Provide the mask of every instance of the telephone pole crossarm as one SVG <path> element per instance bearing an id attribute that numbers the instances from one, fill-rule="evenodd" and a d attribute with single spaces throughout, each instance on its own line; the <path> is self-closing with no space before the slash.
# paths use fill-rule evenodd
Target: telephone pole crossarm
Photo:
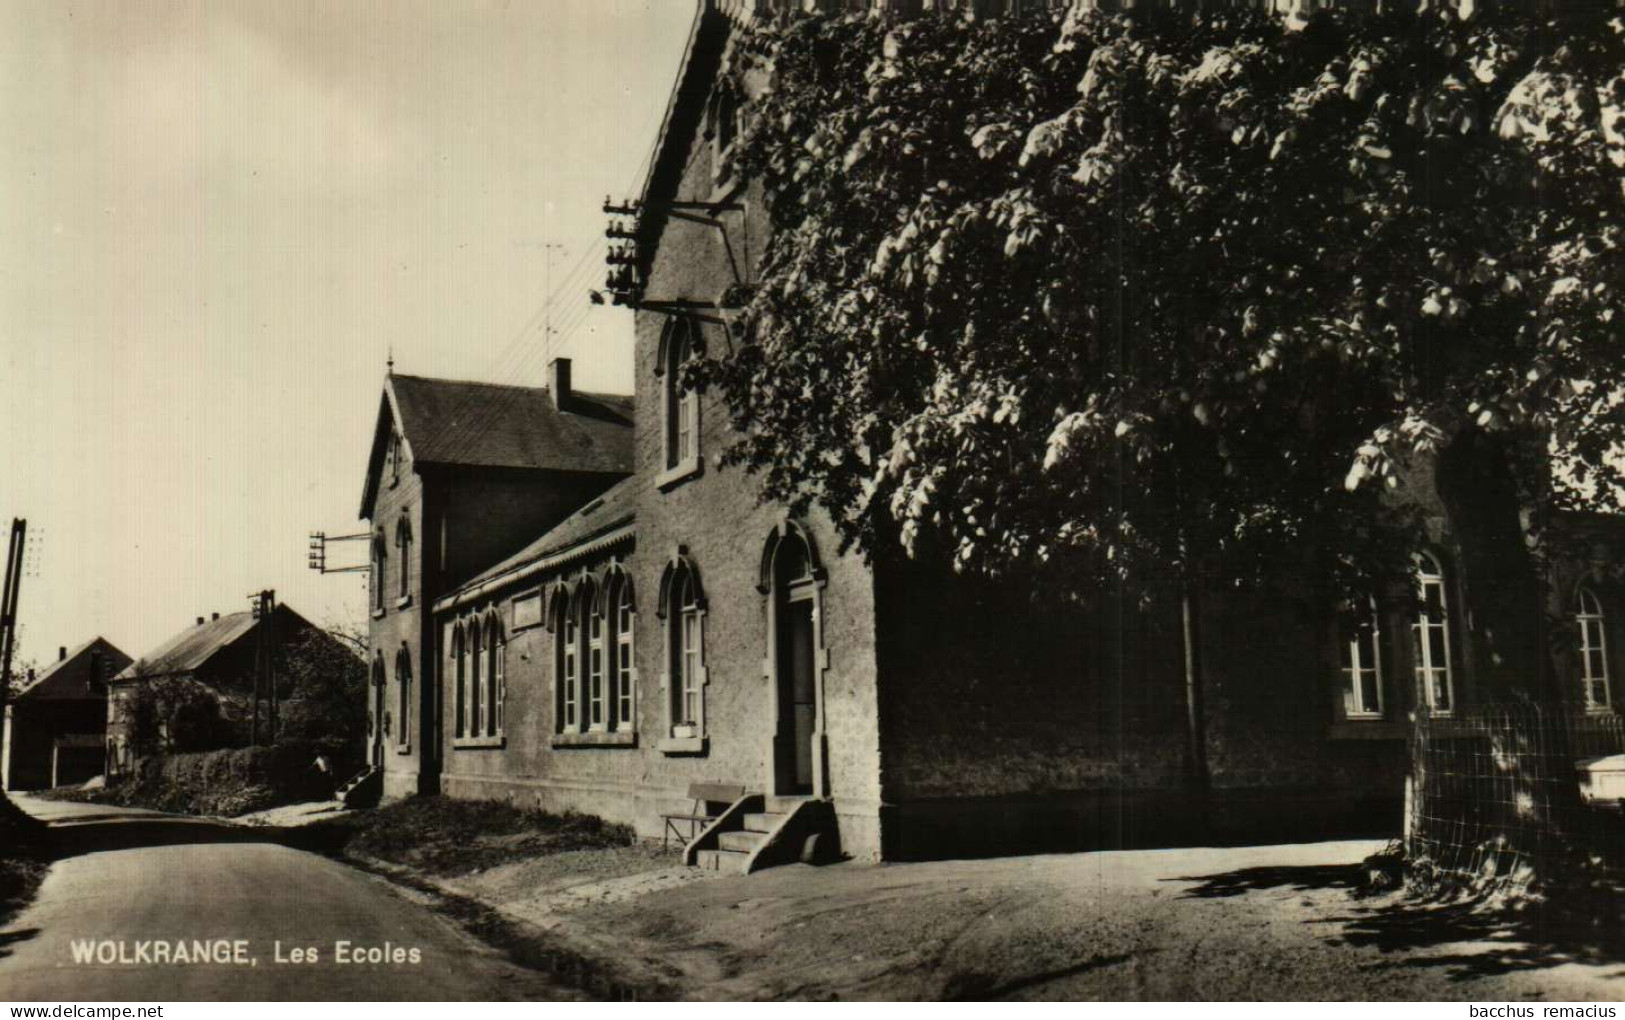
<path id="1" fill-rule="evenodd" d="M 307 567 L 323 575 L 328 574 L 366 572 L 370 570 L 369 565 L 358 565 L 331 567 L 327 566 L 326 547 L 329 543 L 364 541 L 372 537 L 367 532 L 335 536 L 330 536 L 320 531 L 311 531 L 309 535 L 307 558 Z"/>

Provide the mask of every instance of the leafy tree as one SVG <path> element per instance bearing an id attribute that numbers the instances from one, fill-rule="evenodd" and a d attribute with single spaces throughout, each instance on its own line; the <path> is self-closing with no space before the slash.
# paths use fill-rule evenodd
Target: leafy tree
<path id="1" fill-rule="evenodd" d="M 235 743 L 233 729 L 222 709 L 222 697 L 210 687 L 187 676 L 160 676 L 129 684 L 121 694 L 127 721 L 126 738 L 133 754 L 139 757 L 210 750 Z"/>
<path id="2" fill-rule="evenodd" d="M 287 692 L 280 707 L 279 740 L 339 740 L 359 747 L 366 737 L 368 722 L 368 693 L 367 672 L 364 660 L 342 642 L 354 642 L 354 636 L 340 631 L 326 631 L 312 628 L 289 646 L 279 674 L 279 689 Z"/>
<path id="3" fill-rule="evenodd" d="M 1618 17 L 1540 18 L 1505 7 L 1460 10 L 1425 8 L 1376 16 L 1319 13 L 1303 26 L 1251 12 L 1086 13 L 988 20 L 825 18 L 756 27 L 741 41 L 732 73 L 769 72 L 734 155 L 738 169 L 765 189 L 774 226 L 754 288 L 742 297 L 741 343 L 690 368 L 690 382 L 721 387 L 741 437 L 728 456 L 761 476 L 766 496 L 801 506 L 819 502 L 862 549 L 942 557 L 964 572 L 1030 574 L 1082 595 L 1102 583 L 1247 582 L 1302 568 L 1357 589 L 1401 570 L 1414 524 L 1382 490 L 1401 487 L 1411 460 L 1459 450 L 1527 506 L 1614 505 L 1625 488 L 1615 450 L 1625 424 L 1625 353 L 1615 315 L 1625 176 L 1625 43 Z"/>

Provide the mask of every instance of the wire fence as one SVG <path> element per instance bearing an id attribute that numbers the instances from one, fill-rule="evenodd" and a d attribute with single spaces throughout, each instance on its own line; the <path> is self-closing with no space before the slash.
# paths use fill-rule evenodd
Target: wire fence
<path id="1" fill-rule="evenodd" d="M 1428 717 L 1416 723 L 1410 744 L 1412 776 L 1407 822 L 1407 856 L 1413 868 L 1480 887 L 1585 871 L 1588 878 L 1625 879 L 1625 762 L 1607 760 L 1625 754 L 1625 718 L 1611 714 L 1590 714 L 1562 708 L 1522 704 L 1481 706 L 1448 718 Z"/>

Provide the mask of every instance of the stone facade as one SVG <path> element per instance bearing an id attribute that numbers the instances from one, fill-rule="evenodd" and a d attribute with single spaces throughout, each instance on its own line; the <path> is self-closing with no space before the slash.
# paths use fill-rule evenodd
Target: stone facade
<path id="1" fill-rule="evenodd" d="M 546 392 L 393 376 L 386 382 L 362 510 L 374 545 L 369 590 L 370 733 L 369 762 L 383 769 L 386 798 L 437 791 L 446 745 L 441 742 L 441 705 L 433 678 L 434 638 L 433 617 L 426 607 L 442 594 L 560 520 L 620 478 L 623 452 L 600 458 L 538 458 L 535 440 L 512 451 L 503 446 L 504 436 L 473 431 L 454 433 L 428 405 L 449 406 L 466 426 L 505 412 L 534 413 L 543 420 L 559 416 Z M 630 422 L 605 421 L 605 429 L 630 431 Z M 585 397 L 579 410 L 596 414 L 603 409 Z"/>
<path id="2" fill-rule="evenodd" d="M 970 582 L 923 564 L 843 554 L 829 520 L 789 520 L 781 508 L 759 504 L 754 480 L 719 465 L 729 438 L 726 408 L 702 392 L 691 420 L 671 402 L 672 350 L 685 334 L 712 351 L 732 343 L 721 298 L 734 283 L 748 284 L 771 225 L 752 184 L 720 176 L 722 137 L 706 121 L 737 25 L 786 5 L 745 1 L 703 4 L 640 207 L 635 312 L 635 424 L 630 478 L 586 499 L 523 549 L 434 600 L 438 718 L 445 793 L 597 814 L 660 837 L 665 813 L 687 811 L 689 783 L 734 784 L 756 794 L 825 796 L 833 802 L 843 851 L 862 860 L 1031 849 L 1399 831 L 1408 721 L 1419 707 L 1421 611 L 1412 589 L 1373 593 L 1377 626 L 1362 639 L 1367 675 L 1352 673 L 1351 634 L 1335 601 L 1310 589 L 1198 592 L 1195 631 L 1203 697 L 1194 711 L 1185 669 L 1180 601 L 1172 595 L 1143 608 L 1120 592 L 1101 591 L 1089 606 L 1041 604 L 1025 591 Z M 1542 674 L 1572 694 L 1580 682 L 1574 662 L 1547 664 L 1549 621 L 1573 625 L 1576 584 L 1588 577 L 1605 607 L 1624 594 L 1603 581 L 1620 533 L 1616 521 L 1589 522 L 1599 536 L 1581 557 L 1560 558 L 1547 597 L 1514 507 L 1486 503 L 1468 465 L 1417 465 L 1411 488 L 1428 522 L 1443 601 L 1430 618 L 1448 638 L 1451 706 L 1502 699 Z M 699 720 L 675 708 L 683 615 L 678 588 L 686 570 L 698 582 L 695 615 L 703 648 Z M 630 589 L 629 715 L 616 715 L 619 594 Z M 603 657 L 603 706 L 594 714 L 590 663 L 595 647 Z M 698 434 L 698 450 L 675 445 L 677 432 Z M 483 656 L 477 667 L 469 643 L 477 628 Z M 928 4 L 986 11 L 997 4 Z"/>

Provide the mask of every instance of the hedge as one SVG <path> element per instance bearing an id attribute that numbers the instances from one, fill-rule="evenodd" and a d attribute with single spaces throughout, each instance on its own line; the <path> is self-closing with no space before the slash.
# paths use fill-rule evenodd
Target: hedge
<path id="1" fill-rule="evenodd" d="M 122 804 L 182 813 L 233 816 L 292 803 L 331 798 L 334 785 L 359 766 L 355 750 L 335 741 L 294 741 L 275 745 L 141 758 L 127 775 L 109 785 L 105 799 Z M 317 754 L 325 754 L 332 766 L 326 776 L 313 767 Z"/>

